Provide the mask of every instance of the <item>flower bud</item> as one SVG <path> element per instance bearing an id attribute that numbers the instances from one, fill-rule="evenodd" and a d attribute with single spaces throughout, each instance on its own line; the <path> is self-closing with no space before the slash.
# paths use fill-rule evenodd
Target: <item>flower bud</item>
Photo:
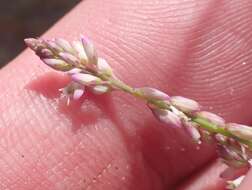
<path id="1" fill-rule="evenodd" d="M 193 140 L 199 144 L 201 144 L 201 135 L 198 129 L 197 130 L 197 125 L 189 121 L 183 121 L 183 124 L 186 131 L 192 138 Z"/>
<path id="2" fill-rule="evenodd" d="M 101 58 L 98 58 L 97 64 L 98 72 L 103 73 L 101 74 L 106 74 L 110 76 L 112 73 L 112 69 L 105 59 Z"/>
<path id="3" fill-rule="evenodd" d="M 79 41 L 74 41 L 73 40 L 72 45 L 77 54 L 80 59 L 80 60 L 85 61 L 87 61 L 87 57 L 84 49 L 81 42 Z"/>
<path id="4" fill-rule="evenodd" d="M 232 134 L 238 137 L 246 140 L 250 140 L 251 142 L 252 138 L 252 127 L 251 127 L 244 125 L 234 123 L 230 123 L 225 126 L 227 126 L 227 130 Z"/>
<path id="5" fill-rule="evenodd" d="M 224 126 L 225 124 L 225 120 L 221 117 L 213 113 L 205 111 L 199 111 L 201 112 L 197 112 L 197 116 L 202 117 L 206 119 L 212 123 L 213 123 L 219 126 Z"/>
<path id="6" fill-rule="evenodd" d="M 110 88 L 108 86 L 104 85 L 97 85 L 92 88 L 92 92 L 95 94 L 99 94 L 98 95 L 106 93 L 110 91 Z"/>
<path id="7" fill-rule="evenodd" d="M 96 64 L 97 64 L 97 56 L 96 51 L 94 45 L 87 37 L 83 36 L 81 36 L 81 41 L 87 57 L 89 62 L 89 63 Z"/>
<path id="8" fill-rule="evenodd" d="M 44 41 L 47 47 L 51 50 L 58 53 L 63 51 L 63 49 L 57 44 L 56 44 L 54 40 L 48 40 Z"/>
<path id="9" fill-rule="evenodd" d="M 190 113 L 195 111 L 199 111 L 200 109 L 200 105 L 195 101 L 191 99 L 186 98 L 181 96 L 174 96 L 170 98 L 171 104 L 178 109 L 184 112 Z"/>
<path id="10" fill-rule="evenodd" d="M 246 165 L 246 161 L 243 157 L 240 150 L 236 148 L 231 145 L 226 144 L 228 145 L 220 144 L 221 143 L 217 144 L 217 150 L 220 158 L 228 165 L 236 168 L 243 167 Z"/>
<path id="11" fill-rule="evenodd" d="M 169 100 L 170 96 L 165 93 L 161 91 L 154 88 L 147 87 L 144 87 L 136 89 L 139 90 L 142 94 L 143 92 L 143 95 L 147 97 L 147 98 L 161 100 Z"/>
<path id="12" fill-rule="evenodd" d="M 87 85 L 98 84 L 102 82 L 101 79 L 95 76 L 88 74 L 80 73 L 76 73 L 78 74 L 74 74 L 71 76 L 74 81 L 84 85 Z"/>
<path id="13" fill-rule="evenodd" d="M 25 44 L 30 48 L 37 53 L 38 48 L 41 46 L 42 46 L 41 40 L 40 40 L 33 38 L 27 38 L 25 39 L 24 40 Z"/>
<path id="14" fill-rule="evenodd" d="M 84 89 L 75 89 L 72 96 L 74 100 L 77 100 L 81 98 L 84 93 Z"/>
<path id="15" fill-rule="evenodd" d="M 68 63 L 74 65 L 72 66 L 79 64 L 79 60 L 74 56 L 69 53 L 64 52 L 60 52 L 59 55 L 64 61 Z"/>
<path id="16" fill-rule="evenodd" d="M 82 71 L 82 70 L 78 68 L 74 68 L 70 70 L 66 73 L 70 75 L 71 75 L 79 73 L 83 72 Z"/>
<path id="17" fill-rule="evenodd" d="M 180 117 L 175 114 L 172 112 L 168 110 L 155 108 L 150 107 L 155 117 L 162 122 L 175 127 L 181 127 L 182 125 Z"/>
<path id="18" fill-rule="evenodd" d="M 41 58 L 53 58 L 54 56 L 53 52 L 48 49 L 43 49 L 39 52 L 37 52 L 38 56 Z"/>
<path id="19" fill-rule="evenodd" d="M 72 53 L 73 51 L 73 49 L 69 42 L 61 38 L 56 38 L 55 41 L 55 43 L 67 52 L 68 52 Z"/>
<path id="20" fill-rule="evenodd" d="M 55 69 L 55 70 L 62 71 L 68 71 L 72 69 L 73 68 L 72 65 L 69 64 L 62 60 L 58 59 L 42 59 L 43 62 L 47 65 Z"/>

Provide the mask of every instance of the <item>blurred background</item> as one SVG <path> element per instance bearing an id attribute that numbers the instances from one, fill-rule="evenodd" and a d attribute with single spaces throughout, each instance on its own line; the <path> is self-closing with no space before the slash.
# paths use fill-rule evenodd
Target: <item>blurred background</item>
<path id="1" fill-rule="evenodd" d="M 23 41 L 25 37 L 33 36 L 34 37 L 41 35 L 43 33 L 59 19 L 82 0 L 0 0 L 0 67 L 4 66 L 7 63 L 23 50 L 25 47 Z"/>

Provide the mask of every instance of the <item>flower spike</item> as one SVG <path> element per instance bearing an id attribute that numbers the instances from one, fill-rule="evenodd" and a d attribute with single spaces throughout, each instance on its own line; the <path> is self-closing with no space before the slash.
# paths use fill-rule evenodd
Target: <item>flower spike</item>
<path id="1" fill-rule="evenodd" d="M 133 88 L 122 81 L 113 73 L 113 70 L 106 60 L 98 56 L 94 44 L 87 38 L 82 35 L 79 40 L 71 42 L 61 38 L 49 40 L 30 38 L 24 40 L 27 46 L 35 52 L 46 65 L 58 71 L 64 72 L 71 80 L 70 84 L 60 90 L 63 98 L 67 98 L 67 105 L 72 100 L 77 100 L 82 97 L 87 86 L 95 94 L 102 94 L 110 92 L 114 90 L 120 90 L 144 101 L 151 110 L 154 116 L 162 123 L 185 130 L 188 135 L 194 141 L 198 143 L 210 141 L 215 143 L 218 155 L 229 168 L 223 173 L 222 177 L 231 176 L 238 177 L 233 181 L 228 181 L 227 188 L 232 189 L 237 188 L 247 171 L 251 167 L 252 159 L 252 128 L 248 126 L 232 123 L 227 124 L 223 118 L 213 113 L 202 110 L 200 104 L 194 100 L 180 96 L 170 96 L 164 92 L 154 88 L 148 87 Z"/>

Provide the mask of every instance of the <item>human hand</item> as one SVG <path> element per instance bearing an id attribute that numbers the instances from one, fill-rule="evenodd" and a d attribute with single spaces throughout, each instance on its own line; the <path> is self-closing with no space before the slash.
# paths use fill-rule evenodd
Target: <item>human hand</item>
<path id="1" fill-rule="evenodd" d="M 46 69 L 30 51 L 26 51 L 1 71 L 3 95 L 1 103 L 3 126 L 0 130 L 2 138 L 2 163 L 3 187 L 15 189 L 156 189 L 173 189 L 177 185 L 215 158 L 214 148 L 206 144 L 199 146 L 194 144 L 183 132 L 158 123 L 144 105 L 128 96 L 116 93 L 111 96 L 95 96 L 88 94 L 81 102 L 74 102 L 68 107 L 57 101 L 59 94 L 57 90 L 68 82 L 60 74 L 48 73 Z M 243 5 L 239 1 L 205 2 L 187 1 L 182 3 L 178 1 L 147 1 L 143 2 L 127 1 L 100 1 L 86 1 L 82 3 L 47 33 L 45 37 L 53 37 L 57 36 L 72 39 L 84 32 L 94 40 L 100 54 L 106 58 L 121 78 L 134 86 L 142 86 L 147 85 L 156 87 L 171 94 L 183 95 L 196 99 L 207 109 L 221 114 L 228 120 L 245 123 L 249 122 L 250 114 L 250 74 L 249 25 L 251 21 L 248 15 L 251 8 L 249 1 L 244 1 Z M 185 185 L 182 189 L 223 189 L 224 183 L 217 177 L 224 166 L 214 164 L 200 173 L 200 177 L 195 177 L 191 185 Z M 245 107 L 247 112 L 238 115 Z M 242 9 L 248 11 L 234 11 Z M 14 77 L 18 77 L 14 83 Z"/>

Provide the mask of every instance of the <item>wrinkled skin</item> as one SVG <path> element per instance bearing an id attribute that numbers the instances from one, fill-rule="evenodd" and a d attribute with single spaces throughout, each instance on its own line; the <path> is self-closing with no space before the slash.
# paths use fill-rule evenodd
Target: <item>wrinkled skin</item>
<path id="1" fill-rule="evenodd" d="M 0 108 L 1 112 L 0 129 L 0 189 L 19 190 L 118 190 L 215 190 L 224 189 L 224 182 L 217 177 L 225 167 L 215 160 L 216 156 L 213 144 L 194 145 L 183 130 L 160 124 L 142 102 L 120 92 L 115 92 L 109 95 L 97 96 L 87 93 L 80 101 L 74 102 L 68 107 L 59 98 L 58 89 L 67 84 L 68 79 L 45 66 L 30 50 L 27 50 L 0 71 L 1 91 Z M 134 86 L 153 86 L 172 95 L 181 95 L 198 100 L 205 110 L 209 110 L 219 114 L 229 121 L 250 124 L 252 109 L 251 95 L 252 91 L 252 0 L 184 0 L 88 0 L 81 3 L 46 33 L 44 38 L 61 37 L 71 40 L 77 38 L 80 33 L 88 35 L 94 42 L 100 55 L 109 61 L 115 72 L 121 79 Z M 238 190 L 250 190 L 250 174 Z"/>

